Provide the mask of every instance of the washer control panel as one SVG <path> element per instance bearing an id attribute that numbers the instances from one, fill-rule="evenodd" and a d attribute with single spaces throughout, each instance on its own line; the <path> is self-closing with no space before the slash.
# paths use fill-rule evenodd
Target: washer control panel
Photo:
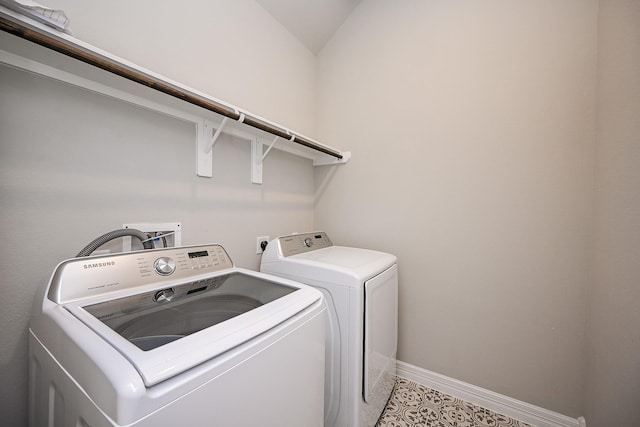
<path id="1" fill-rule="evenodd" d="M 314 232 L 310 233 L 296 234 L 288 236 L 283 236 L 278 238 L 278 243 L 280 247 L 282 255 L 286 257 L 324 248 L 329 247 L 333 245 L 327 234 L 324 232 Z"/>
<path id="2" fill-rule="evenodd" d="M 222 270 L 233 268 L 233 263 L 222 245 L 207 245 L 148 250 L 101 256 L 75 258 L 63 262 L 55 270 L 48 293 L 48 298 L 54 302 L 61 303 L 137 287 L 185 280 L 195 276 L 212 273 Z M 160 295 L 157 299 L 168 299 L 171 295 Z"/>

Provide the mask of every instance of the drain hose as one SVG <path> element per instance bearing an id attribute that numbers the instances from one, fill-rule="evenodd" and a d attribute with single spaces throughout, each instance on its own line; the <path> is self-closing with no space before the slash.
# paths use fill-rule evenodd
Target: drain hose
<path id="1" fill-rule="evenodd" d="M 142 231 L 135 229 L 119 229 L 107 233 L 95 239 L 79 252 L 76 257 L 82 257 L 89 256 L 91 253 L 104 244 L 114 239 L 127 236 L 136 237 L 142 242 L 144 249 L 153 249 L 153 243 L 147 240 L 150 238 Z"/>

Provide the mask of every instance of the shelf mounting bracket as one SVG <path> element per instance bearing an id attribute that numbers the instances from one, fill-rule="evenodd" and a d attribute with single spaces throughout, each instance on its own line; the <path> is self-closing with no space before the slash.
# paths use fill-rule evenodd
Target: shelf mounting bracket
<path id="1" fill-rule="evenodd" d="M 263 145 L 257 138 L 251 139 L 251 163 L 252 167 L 251 172 L 251 182 L 254 184 L 263 184 L 263 178 L 262 174 L 263 170 L 263 161 L 266 156 L 273 145 L 277 141 L 277 137 L 267 151 L 263 156 Z"/>
<path id="2" fill-rule="evenodd" d="M 205 153 L 209 153 L 210 152 L 217 141 L 227 123 L 229 119 L 225 116 L 222 121 L 216 130 L 207 147 L 205 151 Z"/>
<path id="3" fill-rule="evenodd" d="M 196 132 L 197 144 L 196 151 L 197 155 L 196 164 L 196 172 L 198 176 L 211 178 L 213 175 L 213 157 L 210 151 L 212 147 L 211 140 L 212 129 L 214 128 L 214 123 L 208 120 L 204 119 L 196 123 Z"/>
<path id="4" fill-rule="evenodd" d="M 230 118 L 224 117 L 220 123 L 218 124 L 212 121 L 204 119 L 197 123 L 196 122 L 197 144 L 197 175 L 199 176 L 212 178 L 213 174 L 213 158 L 212 151 L 214 146 L 223 132 Z"/>
<path id="5" fill-rule="evenodd" d="M 258 162 L 261 164 L 267 156 L 278 140 L 280 136 L 276 136 L 273 141 L 269 146 L 267 150 L 264 153 Z"/>

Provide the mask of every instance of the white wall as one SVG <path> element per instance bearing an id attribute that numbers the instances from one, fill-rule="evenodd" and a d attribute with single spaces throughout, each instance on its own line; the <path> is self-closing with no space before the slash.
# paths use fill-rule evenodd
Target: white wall
<path id="1" fill-rule="evenodd" d="M 599 37 L 598 119 L 596 225 L 596 271 L 589 313 L 589 366 L 587 380 L 586 414 L 589 427 L 624 426 L 637 425 L 640 418 L 640 284 L 640 38 L 640 2 L 632 0 L 607 0 L 600 2 Z"/>
<path id="2" fill-rule="evenodd" d="M 640 11 L 634 0 L 586 1 L 553 2 L 365 0 L 321 54 L 318 61 L 254 2 L 192 0 L 188 9 L 172 11 L 154 2 L 51 0 L 46 4 L 67 10 L 76 36 L 139 64 L 355 154 L 346 167 L 316 169 L 314 178 L 309 162 L 277 151 L 268 156 L 263 187 L 248 184 L 248 143 L 226 137 L 215 148 L 214 180 L 194 177 L 193 130 L 182 122 L 0 67 L 0 235 L 2 239 L 0 321 L 4 324 L 0 349 L 0 417 L 6 425 L 24 425 L 26 414 L 26 330 L 33 292 L 45 283 L 56 262 L 71 256 L 94 236 L 130 221 L 183 221 L 185 243 L 221 241 L 241 267 L 257 268 L 259 258 L 253 254 L 254 236 L 323 227 L 338 244 L 366 246 L 399 255 L 401 288 L 400 359 L 570 416 L 586 415 L 589 426 L 630 425 L 638 419 L 640 340 L 637 301 L 640 159 L 638 155 L 638 50 Z"/>
<path id="3" fill-rule="evenodd" d="M 518 2 L 504 0 L 451 2 L 443 0 L 425 2 L 370 0 L 361 3 L 318 57 L 318 138 L 353 151 L 353 159 L 345 168 L 316 170 L 316 226 L 327 231 L 338 244 L 369 247 L 398 254 L 400 270 L 399 359 L 573 417 L 583 415 L 587 289 L 592 279 L 592 248 L 597 27 L 597 0 Z"/>
<path id="4" fill-rule="evenodd" d="M 250 149 L 248 141 L 225 137 L 214 148 L 214 179 L 200 178 L 195 176 L 195 135 L 192 125 L 88 92 L 5 67 L 0 67 L 0 235 L 2 239 L 0 271 L 0 322 L 2 326 L 0 353 L 0 424 L 8 426 L 26 425 L 27 399 L 27 326 L 35 290 L 45 284 L 57 262 L 73 256 L 94 237 L 130 222 L 182 221 L 184 244 L 219 242 L 226 247 L 237 265 L 257 270 L 260 258 L 255 253 L 255 236 L 275 235 L 313 228 L 313 168 L 309 160 L 274 150 L 265 161 L 263 186 L 250 184 Z M 296 130 L 314 132 L 314 57 L 255 3 L 230 1 L 192 2 L 193 7 L 178 22 L 168 23 L 166 13 L 154 13 L 155 2 L 93 2 L 49 1 L 52 6 L 62 6 L 72 19 L 76 36 L 121 56 Z M 0 50 L 16 45 L 13 35 L 0 34 Z M 233 50 L 216 46 L 222 39 L 234 45 Z M 106 10 L 113 17 L 123 18 L 120 22 L 107 21 Z M 247 32 L 230 30 L 248 28 Z"/>
<path id="5" fill-rule="evenodd" d="M 255 1 L 205 0 L 191 0 L 179 2 L 160 2 L 152 0 L 104 0 L 87 2 L 82 0 L 48 0 L 48 7 L 63 9 L 70 18 L 73 35 L 78 38 L 135 63 L 292 129 L 312 136 L 315 130 L 315 56 L 287 31 Z"/>

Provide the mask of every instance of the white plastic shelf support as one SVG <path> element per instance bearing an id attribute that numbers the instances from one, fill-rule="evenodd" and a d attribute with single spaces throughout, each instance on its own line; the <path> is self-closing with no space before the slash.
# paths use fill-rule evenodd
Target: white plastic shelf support
<path id="1" fill-rule="evenodd" d="M 207 153 L 210 152 L 217 141 L 227 123 L 229 119 L 225 116 L 222 121 L 216 130 L 206 150 L 205 150 Z"/>
<path id="2" fill-rule="evenodd" d="M 251 162 L 252 166 L 251 173 L 251 182 L 255 184 L 263 184 L 263 178 L 262 174 L 263 170 L 263 166 L 262 161 L 264 157 L 263 154 L 263 145 L 257 138 L 251 141 Z M 264 154 L 266 155 L 268 152 Z"/>
<path id="3" fill-rule="evenodd" d="M 269 146 L 267 150 L 264 153 L 258 162 L 261 163 L 262 163 L 276 143 L 280 137 L 276 136 L 273 141 Z"/>
<path id="4" fill-rule="evenodd" d="M 229 119 L 225 116 L 217 126 L 213 121 L 203 119 L 198 125 L 197 133 L 198 135 L 196 151 L 197 155 L 197 168 L 196 172 L 198 176 L 213 178 L 213 148 L 221 135 Z"/>
<path id="5" fill-rule="evenodd" d="M 215 124 L 211 121 L 203 119 L 196 126 L 197 141 L 196 152 L 196 175 L 203 177 L 213 177 L 213 156 L 211 153 L 215 141 L 211 141 L 211 135 L 212 131 L 215 127 Z M 219 125 L 217 129 L 221 129 Z"/>

